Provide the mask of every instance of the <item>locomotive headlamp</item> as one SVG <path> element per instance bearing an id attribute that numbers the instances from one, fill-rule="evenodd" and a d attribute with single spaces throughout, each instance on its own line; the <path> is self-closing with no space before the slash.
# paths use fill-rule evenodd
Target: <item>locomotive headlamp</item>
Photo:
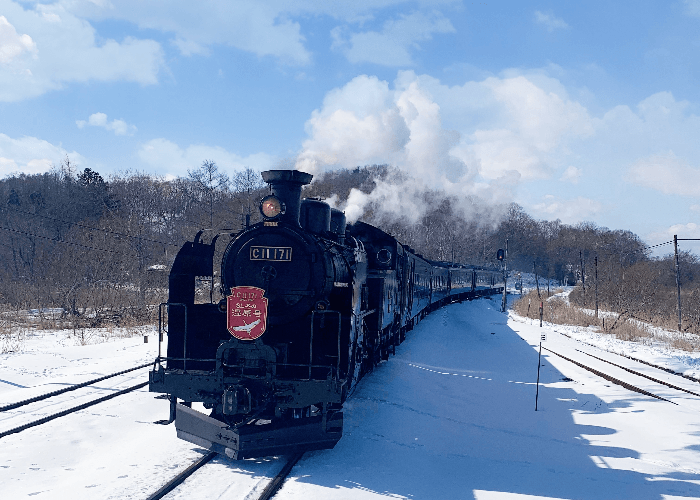
<path id="1" fill-rule="evenodd" d="M 260 210 L 263 216 L 268 219 L 273 219 L 284 213 L 285 209 L 284 204 L 274 195 L 268 195 L 261 200 L 260 206 Z"/>

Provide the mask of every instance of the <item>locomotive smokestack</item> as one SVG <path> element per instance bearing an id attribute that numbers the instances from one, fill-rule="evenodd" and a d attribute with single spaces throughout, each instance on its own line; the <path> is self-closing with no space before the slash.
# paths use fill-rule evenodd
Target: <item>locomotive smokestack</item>
<path id="1" fill-rule="evenodd" d="M 295 170 L 269 170 L 262 173 L 263 180 L 269 184 L 274 195 L 278 197 L 285 205 L 285 213 L 279 217 L 281 221 L 291 225 L 300 226 L 299 219 L 300 214 L 301 192 L 301 188 L 311 182 L 313 175 L 303 172 Z"/>

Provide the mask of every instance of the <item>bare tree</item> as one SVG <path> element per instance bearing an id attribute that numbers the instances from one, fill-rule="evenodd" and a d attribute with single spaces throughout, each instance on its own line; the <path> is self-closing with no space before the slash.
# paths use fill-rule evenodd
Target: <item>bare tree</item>
<path id="1" fill-rule="evenodd" d="M 260 173 L 248 167 L 242 171 L 236 173 L 233 179 L 234 192 L 245 197 L 242 201 L 241 206 L 241 216 L 251 216 L 253 201 L 252 197 L 255 192 L 265 187 L 265 183 L 262 180 Z"/>
<path id="2" fill-rule="evenodd" d="M 193 170 L 188 170 L 189 177 L 203 194 L 205 196 L 209 198 L 210 227 L 213 227 L 213 211 L 214 199 L 216 190 L 224 190 L 228 188 L 229 180 L 227 175 L 218 171 L 216 163 L 212 160 L 204 160 L 200 168 Z"/>

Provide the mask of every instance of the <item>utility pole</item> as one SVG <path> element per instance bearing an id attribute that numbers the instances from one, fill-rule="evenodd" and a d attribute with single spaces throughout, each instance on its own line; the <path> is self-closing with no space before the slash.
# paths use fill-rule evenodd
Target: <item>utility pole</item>
<path id="1" fill-rule="evenodd" d="M 506 242 L 504 258 L 504 282 L 502 302 L 502 312 L 506 312 L 507 300 L 507 267 L 508 245 L 508 239 L 506 239 Z"/>
<path id="2" fill-rule="evenodd" d="M 677 235 L 674 235 L 674 241 L 675 263 L 676 274 L 677 292 L 677 300 L 678 322 L 678 330 L 680 333 L 682 324 L 681 315 L 681 289 L 680 280 L 679 263 L 678 246 L 677 242 L 678 240 Z"/>
<path id="3" fill-rule="evenodd" d="M 595 265 L 595 316 L 597 319 L 599 314 L 598 307 L 598 258 L 596 254 L 594 261 Z"/>
<path id="4" fill-rule="evenodd" d="M 585 274 L 582 255 L 582 251 L 580 249 L 580 257 L 581 275 L 583 294 L 583 299 L 584 307 L 586 303 L 585 294 Z"/>

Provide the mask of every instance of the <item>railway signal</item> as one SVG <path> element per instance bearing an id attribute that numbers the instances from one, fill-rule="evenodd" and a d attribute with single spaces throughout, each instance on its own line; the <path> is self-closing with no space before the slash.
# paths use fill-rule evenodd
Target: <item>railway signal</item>
<path id="1" fill-rule="evenodd" d="M 503 288 L 502 305 L 502 312 L 506 312 L 507 300 L 507 263 L 508 243 L 508 239 L 506 239 L 506 243 L 505 250 L 500 248 L 497 252 L 497 260 L 503 262 L 503 280 L 504 284 Z"/>

